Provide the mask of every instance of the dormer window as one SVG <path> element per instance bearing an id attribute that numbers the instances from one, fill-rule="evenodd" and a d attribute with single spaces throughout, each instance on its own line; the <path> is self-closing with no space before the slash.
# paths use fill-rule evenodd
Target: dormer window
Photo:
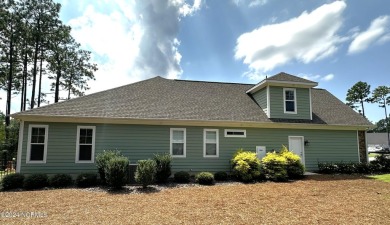
<path id="1" fill-rule="evenodd" d="M 297 113 L 296 100 L 296 89 L 294 88 L 285 88 L 283 89 L 284 95 L 284 113 L 290 113 L 295 114 Z"/>

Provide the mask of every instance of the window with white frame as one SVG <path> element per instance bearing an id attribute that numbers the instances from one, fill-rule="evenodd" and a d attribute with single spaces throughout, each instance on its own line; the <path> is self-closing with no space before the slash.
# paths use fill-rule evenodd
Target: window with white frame
<path id="1" fill-rule="evenodd" d="M 218 129 L 204 129 L 204 157 L 218 157 L 219 155 L 219 140 Z"/>
<path id="2" fill-rule="evenodd" d="M 184 128 L 171 128 L 170 131 L 170 153 L 172 157 L 186 157 L 186 129 Z"/>
<path id="3" fill-rule="evenodd" d="M 29 128 L 28 142 L 27 151 L 27 157 L 26 159 L 27 163 L 46 163 L 47 148 L 48 136 L 48 125 L 30 125 Z"/>
<path id="4" fill-rule="evenodd" d="M 284 112 L 287 113 L 296 113 L 296 89 L 292 88 L 284 88 Z"/>
<path id="5" fill-rule="evenodd" d="M 95 126 L 78 126 L 77 129 L 77 133 L 76 154 L 76 163 L 93 163 L 94 161 L 95 145 Z"/>
<path id="6" fill-rule="evenodd" d="M 246 136 L 246 130 L 229 129 L 228 129 L 225 129 L 225 135 L 223 136 L 228 137 L 240 137 L 245 138 Z"/>

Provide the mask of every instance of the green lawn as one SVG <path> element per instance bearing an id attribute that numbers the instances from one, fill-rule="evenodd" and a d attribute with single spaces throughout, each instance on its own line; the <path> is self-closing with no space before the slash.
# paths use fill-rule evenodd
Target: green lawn
<path id="1" fill-rule="evenodd" d="M 369 177 L 379 180 L 386 182 L 389 182 L 390 184 L 390 174 L 382 174 L 384 175 L 379 175 L 369 176 Z"/>
<path id="2" fill-rule="evenodd" d="M 370 157 L 374 157 L 379 156 L 382 154 L 374 153 L 369 153 L 368 156 Z"/>

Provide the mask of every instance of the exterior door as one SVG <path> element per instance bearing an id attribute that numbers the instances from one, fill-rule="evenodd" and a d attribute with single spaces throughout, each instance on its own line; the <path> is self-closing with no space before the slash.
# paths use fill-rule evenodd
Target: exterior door
<path id="1" fill-rule="evenodd" d="M 305 165 L 304 145 L 304 137 L 302 136 L 289 136 L 289 150 L 301 157 L 301 162 Z"/>

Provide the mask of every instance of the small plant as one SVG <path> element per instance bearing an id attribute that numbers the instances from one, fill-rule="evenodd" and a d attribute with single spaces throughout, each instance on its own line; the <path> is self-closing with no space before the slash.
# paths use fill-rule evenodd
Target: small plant
<path id="1" fill-rule="evenodd" d="M 25 177 L 24 182 L 24 189 L 29 190 L 40 189 L 49 186 L 48 178 L 47 174 L 42 174 L 38 173 L 36 174 L 31 174 Z"/>
<path id="2" fill-rule="evenodd" d="M 235 154 L 231 162 L 233 169 L 233 173 L 236 177 L 242 181 L 247 182 L 249 182 L 257 180 L 260 175 L 260 161 L 257 157 L 256 153 L 248 151 L 244 151 L 243 149 L 239 149 Z"/>
<path id="3" fill-rule="evenodd" d="M 202 185 L 210 185 L 214 184 L 214 175 L 212 173 L 208 172 L 202 172 L 198 174 L 197 174 L 196 178 L 196 182 L 197 182 Z"/>
<path id="4" fill-rule="evenodd" d="M 99 172 L 100 179 L 103 184 L 106 184 L 105 171 L 106 166 L 109 160 L 115 157 L 119 157 L 123 156 L 120 151 L 116 150 L 105 150 L 101 153 L 97 154 L 96 159 L 96 165 L 98 169 L 98 174 Z"/>
<path id="5" fill-rule="evenodd" d="M 174 178 L 175 182 L 180 183 L 189 183 L 190 181 L 190 174 L 188 172 L 184 171 L 179 171 L 174 174 Z"/>
<path id="6" fill-rule="evenodd" d="M 15 174 L 9 174 L 3 177 L 2 181 L 1 182 L 3 191 L 4 190 L 8 190 L 20 188 L 23 188 L 24 180 L 25 178 L 23 174 L 17 173 L 13 173 Z"/>
<path id="7" fill-rule="evenodd" d="M 283 145 L 280 153 L 282 157 L 283 157 L 287 160 L 286 165 L 287 174 L 290 179 L 299 179 L 303 177 L 304 176 L 305 168 L 303 164 L 301 163 L 300 158 L 299 156 L 290 151 Z"/>
<path id="8" fill-rule="evenodd" d="M 159 183 L 166 183 L 168 179 L 171 175 L 171 158 L 170 154 L 164 153 L 166 154 L 157 154 L 154 156 L 154 160 L 156 163 L 156 182 Z"/>
<path id="9" fill-rule="evenodd" d="M 97 174 L 91 173 L 86 173 L 78 175 L 75 181 L 76 186 L 79 187 L 83 188 L 95 186 L 97 185 Z"/>
<path id="10" fill-rule="evenodd" d="M 288 179 L 287 166 L 287 159 L 281 155 L 275 152 L 271 152 L 266 154 L 266 156 L 262 159 L 262 163 L 264 167 L 264 171 L 267 179 L 270 180 L 279 182 L 280 181 L 287 181 Z"/>
<path id="11" fill-rule="evenodd" d="M 127 181 L 128 169 L 129 162 L 128 158 L 124 157 L 116 156 L 107 161 L 105 167 L 105 175 L 106 183 L 111 187 L 115 189 L 119 189 L 124 185 L 125 185 Z"/>
<path id="12" fill-rule="evenodd" d="M 218 173 L 217 171 L 214 175 L 214 179 L 217 181 L 224 181 L 228 180 L 228 175 L 227 173 L 223 171 L 219 171 Z"/>
<path id="13" fill-rule="evenodd" d="M 68 174 L 57 174 L 49 178 L 49 182 L 50 186 L 51 186 L 55 188 L 59 188 L 68 187 L 72 185 L 73 184 L 73 180 L 71 176 Z"/>
<path id="14" fill-rule="evenodd" d="M 150 159 L 146 160 L 140 160 L 138 161 L 138 165 L 135 174 L 135 178 L 136 182 L 142 184 L 142 187 L 145 188 L 149 185 L 153 183 L 155 181 L 156 169 L 156 162 L 153 160 Z"/>

